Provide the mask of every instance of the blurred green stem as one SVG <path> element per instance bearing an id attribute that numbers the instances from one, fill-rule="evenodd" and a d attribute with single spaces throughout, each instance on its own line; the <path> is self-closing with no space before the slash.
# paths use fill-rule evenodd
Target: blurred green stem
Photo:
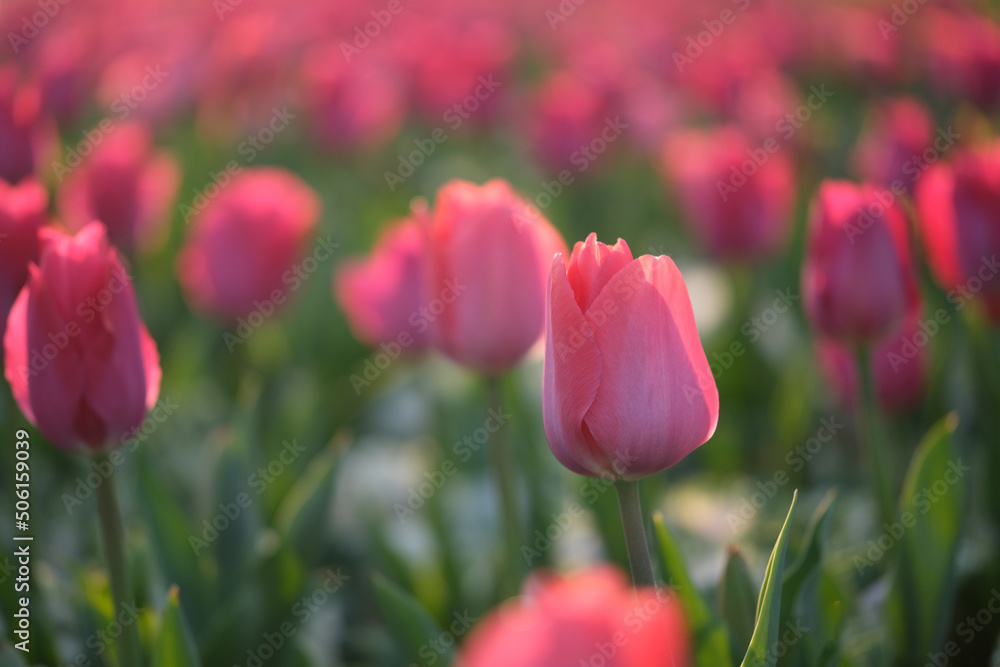
<path id="1" fill-rule="evenodd" d="M 874 481 L 874 488 L 882 522 L 891 525 L 895 519 L 895 504 L 890 477 L 885 426 L 878 408 L 873 367 L 870 348 L 862 347 L 857 352 L 857 379 L 860 391 L 855 401 L 855 416 L 859 434 L 867 445 L 867 454 Z"/>
<path id="2" fill-rule="evenodd" d="M 615 484 L 618 497 L 627 549 L 634 587 L 653 587 L 655 584 L 648 545 L 646 537 L 640 499 L 638 481 L 631 481 L 619 480 Z"/>
<path id="3" fill-rule="evenodd" d="M 123 607 L 132 601 L 130 581 L 127 573 L 120 513 L 113 486 L 113 478 L 109 477 L 97 487 L 99 514 L 105 551 L 109 569 L 111 589 L 117 618 L 125 618 Z M 136 621 L 128 624 L 123 624 L 123 630 L 119 643 L 119 664 L 123 667 L 142 667 Z M 106 453 L 95 456 L 99 468 L 112 468 Z"/>
<path id="4" fill-rule="evenodd" d="M 500 428 L 496 431 L 490 444 L 491 460 L 499 493 L 506 551 L 506 566 L 500 584 L 500 593 L 505 596 L 516 595 L 520 587 L 523 572 L 521 555 L 522 537 L 519 518 L 513 457 L 510 443 L 504 436 L 504 429 Z M 487 410 L 502 408 L 502 379 L 497 376 L 487 377 L 486 386 Z"/>

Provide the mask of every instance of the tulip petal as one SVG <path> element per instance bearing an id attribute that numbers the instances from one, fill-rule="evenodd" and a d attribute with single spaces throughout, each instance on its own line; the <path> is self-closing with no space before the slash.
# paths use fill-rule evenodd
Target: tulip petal
<path id="1" fill-rule="evenodd" d="M 612 247 L 597 241 L 596 233 L 591 233 L 584 243 L 577 243 L 572 254 L 567 271 L 567 275 L 581 310 L 586 311 L 601 290 L 611 277 L 631 262 L 634 258 L 626 242 L 622 238 Z"/>
<path id="2" fill-rule="evenodd" d="M 546 328 L 546 345 L 543 375 L 543 419 L 547 439 L 556 458 L 569 469 L 580 474 L 596 476 L 607 470 L 607 463 L 602 453 L 590 444 L 583 430 L 583 419 L 597 394 L 601 376 L 602 362 L 591 328 L 576 302 L 561 256 L 557 256 L 553 262 L 549 280 Z"/>
<path id="3" fill-rule="evenodd" d="M 594 301 L 586 315 L 603 362 L 598 392 L 585 418 L 586 425 L 608 459 L 625 467 L 627 479 L 636 479 L 662 470 L 675 464 L 708 439 L 716 428 L 719 408 L 718 391 L 698 336 L 689 296 L 681 273 L 669 257 L 641 256 L 615 275 Z"/>
<path id="4" fill-rule="evenodd" d="M 24 285 L 9 312 L 4 340 L 5 376 L 12 389 L 13 396 L 22 412 L 31 424 L 37 423 L 31 407 L 28 382 L 29 368 L 29 359 L 27 337 L 27 307 L 29 296 L 28 286 Z"/>

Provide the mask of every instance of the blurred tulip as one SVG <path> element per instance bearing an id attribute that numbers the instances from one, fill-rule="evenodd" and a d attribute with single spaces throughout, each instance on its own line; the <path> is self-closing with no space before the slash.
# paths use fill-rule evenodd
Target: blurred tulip
<path id="1" fill-rule="evenodd" d="M 38 232 L 45 221 L 48 194 L 40 184 L 32 180 L 22 181 L 18 186 L 11 186 L 0 179 L 0 333 L 4 332 L 4 325 L 9 311 L 28 277 L 29 263 L 37 262 L 39 254 Z"/>
<path id="2" fill-rule="evenodd" d="M 961 99 L 968 99 L 984 107 L 993 107 L 1000 101 L 1000 25 L 977 13 L 955 11 L 941 7 L 929 7 L 927 12 L 922 14 L 925 46 L 920 52 L 929 59 L 928 68 L 932 78 L 938 88 Z M 954 35 L 962 35 L 959 40 Z"/>
<path id="3" fill-rule="evenodd" d="M 795 190 L 793 167 L 773 137 L 755 146 L 737 127 L 730 126 L 711 132 L 692 130 L 678 132 L 667 141 L 663 155 L 662 168 L 673 182 L 688 227 L 709 253 L 721 260 L 755 261 L 778 253 L 785 245 L 790 234 Z"/>
<path id="4" fill-rule="evenodd" d="M 803 298 L 807 314 L 821 335 L 849 344 L 871 343 L 885 336 L 899 325 L 917 287 L 915 274 L 911 261 L 906 220 L 892 193 L 883 191 L 870 184 L 858 185 L 845 181 L 826 180 L 822 183 L 812 205 L 809 235 L 802 273 Z"/>
<path id="5" fill-rule="evenodd" d="M 679 604 L 673 596 L 650 589 L 632 590 L 617 570 L 603 565 L 568 576 L 538 576 L 527 582 L 524 595 L 494 610 L 476 626 L 456 662 L 459 667 L 575 667 L 598 664 L 608 667 L 686 667 L 690 662 L 688 630 Z"/>
<path id="6" fill-rule="evenodd" d="M 106 226 L 112 242 L 126 251 L 157 245 L 163 240 L 170 209 L 179 186 L 179 169 L 173 157 L 166 151 L 155 152 L 150 131 L 141 123 L 125 123 L 116 126 L 93 151 L 89 157 L 67 177 L 59 193 L 60 210 L 64 220 L 71 229 L 79 229 L 97 219 Z"/>
<path id="7" fill-rule="evenodd" d="M 452 181 L 439 190 L 431 222 L 427 244 L 428 268 L 425 303 L 431 339 L 438 348 L 458 362 L 487 373 L 500 373 L 517 363 L 539 339 L 543 331 L 546 276 L 553 257 L 566 249 L 565 243 L 555 228 L 532 207 L 513 192 L 505 181 L 493 180 L 482 186 L 463 181 Z"/>
<path id="8" fill-rule="evenodd" d="M 919 405 L 925 394 L 928 384 L 929 351 L 927 341 L 937 325 L 920 320 L 922 311 L 918 301 L 907 313 L 900 326 L 877 344 L 873 356 L 873 367 L 876 396 L 880 407 L 885 413 L 900 413 Z M 848 347 L 833 340 L 820 338 L 816 343 L 816 351 L 820 367 L 838 402 L 849 407 L 858 397 L 857 365 L 852 350 Z"/>
<path id="9" fill-rule="evenodd" d="M 203 312 L 232 322 L 256 309 L 268 310 L 285 301 L 287 294 L 302 280 L 295 272 L 304 244 L 314 227 L 319 215 L 319 202 L 315 193 L 297 176 L 277 168 L 247 169 L 234 176 L 229 184 L 220 186 L 221 191 L 202 208 L 192 222 L 189 237 L 177 260 L 178 276 L 189 304 Z"/>
<path id="10" fill-rule="evenodd" d="M 566 169 L 577 171 L 579 165 L 574 163 L 573 156 L 581 157 L 580 149 L 599 137 L 610 109 L 606 96 L 567 72 L 550 75 L 537 94 L 533 119 L 530 126 L 532 145 L 545 165 L 555 171 Z"/>
<path id="11" fill-rule="evenodd" d="M 0 178 L 10 183 L 16 183 L 38 171 L 43 156 L 49 147 L 53 134 L 52 128 L 42 113 L 40 92 L 35 85 L 19 83 L 19 68 L 13 65 L 0 66 Z"/>
<path id="12" fill-rule="evenodd" d="M 426 324 L 420 324 L 418 311 L 425 291 L 424 285 L 426 248 L 425 231 L 415 219 L 409 219 L 396 224 L 384 231 L 377 242 L 369 257 L 362 260 L 350 260 L 342 264 L 335 275 L 334 286 L 337 299 L 346 314 L 354 336 L 372 347 L 382 343 L 398 342 L 412 351 L 421 351 L 427 343 Z"/>
<path id="13" fill-rule="evenodd" d="M 597 476 L 609 473 L 620 479 L 633 480 L 670 468 L 710 438 L 717 425 L 719 409 L 718 391 L 695 326 L 691 303 L 683 277 L 669 256 L 634 258 L 623 239 L 611 247 L 597 241 L 594 233 L 583 243 L 576 243 L 567 268 L 559 258 L 552 263 L 548 294 L 543 401 L 544 427 L 551 449 L 561 463 L 578 474 Z"/>
<path id="14" fill-rule="evenodd" d="M 42 231 L 41 260 L 30 268 L 30 276 L 12 308 L 4 340 L 6 373 L 16 400 L 25 416 L 55 445 L 66 450 L 90 453 L 110 450 L 123 443 L 126 435 L 140 424 L 157 399 L 161 374 L 156 346 L 141 319 L 131 279 L 101 225 L 93 222 L 73 237 L 48 229 Z"/>
<path id="15" fill-rule="evenodd" d="M 921 103 L 911 97 L 903 97 L 877 105 L 870 110 L 864 129 L 853 154 L 854 169 L 863 179 L 901 191 L 912 192 L 925 161 L 922 155 L 932 144 L 934 131 L 930 114 Z"/>
<path id="16" fill-rule="evenodd" d="M 997 258 L 1000 253 L 1000 139 L 989 145 L 956 154 L 951 165 L 940 163 L 930 168 L 918 182 L 915 195 L 919 224 L 933 274 L 940 287 L 949 292 L 949 301 L 962 303 L 974 296 L 982 299 L 995 320 L 1000 322 L 1000 265 Z"/>

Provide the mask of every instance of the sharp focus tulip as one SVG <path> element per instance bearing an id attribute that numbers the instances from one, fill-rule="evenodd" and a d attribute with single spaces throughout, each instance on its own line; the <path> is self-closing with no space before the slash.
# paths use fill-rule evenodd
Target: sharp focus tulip
<path id="1" fill-rule="evenodd" d="M 98 452 L 120 445 L 156 401 L 161 376 L 157 349 L 141 318 L 131 280 L 113 247 L 108 244 L 105 229 L 95 221 L 72 237 L 50 230 L 43 230 L 40 263 L 30 266 L 30 276 L 12 308 L 4 340 L 6 375 L 22 412 L 54 444 L 69 451 Z"/>
<path id="2" fill-rule="evenodd" d="M 107 227 L 111 241 L 123 249 L 130 251 L 138 246 L 154 245 L 161 239 L 168 213 L 178 187 L 179 171 L 175 160 L 166 152 L 154 152 L 151 133 L 143 124 L 128 123 L 117 126 L 95 149 L 88 159 L 67 177 L 59 193 L 60 207 L 63 219 L 71 228 L 78 229 L 94 220 L 99 220 Z"/>
<path id="3" fill-rule="evenodd" d="M 369 257 L 363 260 L 350 260 L 341 265 L 335 276 L 335 291 L 338 301 L 347 315 L 352 332 L 360 340 L 372 346 L 393 341 L 399 342 L 402 335 L 408 336 L 407 348 L 412 351 L 422 350 L 426 343 L 426 325 L 421 326 L 418 313 L 424 293 L 426 242 L 425 231 L 417 220 L 410 219 L 399 223 L 384 231 Z"/>
<path id="4" fill-rule="evenodd" d="M 871 185 L 857 185 L 844 181 L 824 181 L 812 205 L 809 239 L 802 272 L 803 298 L 807 313 L 820 334 L 847 343 L 873 342 L 885 336 L 898 326 L 917 288 L 915 275 L 911 262 L 905 216 L 889 191 L 882 191 Z"/>
<path id="5" fill-rule="evenodd" d="M 688 131 L 676 134 L 668 141 L 664 152 L 663 167 L 674 182 L 686 222 L 697 239 L 715 257 L 726 260 L 756 260 L 774 254 L 783 248 L 791 230 L 791 212 L 795 188 L 792 164 L 782 152 L 769 152 L 763 145 L 755 145 L 736 127 L 727 127 L 714 132 Z"/>
<path id="6" fill-rule="evenodd" d="M 906 97 L 893 100 L 875 107 L 870 113 L 863 133 L 853 154 L 854 167 L 862 178 L 901 191 L 911 192 L 920 175 L 924 161 L 923 154 L 932 144 L 934 137 L 931 116 L 921 103 L 912 98 Z"/>
<path id="7" fill-rule="evenodd" d="M 915 195 L 921 232 L 935 279 L 943 289 L 953 292 L 951 298 L 965 300 L 975 295 L 983 300 L 994 319 L 1000 321 L 1000 262 L 1000 140 L 989 146 L 957 154 L 952 165 L 940 164 L 929 169 L 919 181 Z"/>
<path id="8" fill-rule="evenodd" d="M 439 191 L 430 227 L 427 249 L 429 278 L 426 287 L 423 319 L 429 322 L 431 339 L 438 348 L 460 363 L 488 373 L 502 372 L 517 363 L 539 339 L 543 331 L 546 276 L 553 257 L 566 249 L 564 241 L 553 226 L 512 191 L 506 181 L 494 180 L 482 186 L 454 180 Z"/>
<path id="9" fill-rule="evenodd" d="M 711 437 L 717 425 L 719 404 L 717 388 L 696 329 L 691 303 L 683 277 L 669 256 L 634 258 L 623 239 L 611 247 L 597 241 L 592 233 L 584 243 L 577 243 L 566 268 L 560 258 L 553 262 L 548 288 L 543 403 L 544 428 L 551 448 L 557 459 L 574 472 L 595 477 L 609 473 L 620 479 L 637 479 L 671 467 Z"/>
<path id="10" fill-rule="evenodd" d="M 660 597 L 651 589 L 631 590 L 617 570 L 604 566 L 565 577 L 537 578 L 528 581 L 524 596 L 507 603 L 484 618 L 474 629 L 457 660 L 458 667 L 575 667 L 598 664 L 608 667 L 687 667 L 689 663 L 689 641 L 687 627 L 678 602 L 671 594 Z"/>
<path id="11" fill-rule="evenodd" d="M 300 278 L 295 273 L 304 245 L 318 218 L 319 204 L 317 196 L 305 183 L 291 173 L 276 168 L 261 168 L 242 172 L 200 211 L 192 222 L 190 235 L 178 258 L 177 271 L 189 303 L 201 311 L 233 321 L 258 309 L 263 310 L 281 303 Z"/>
<path id="12" fill-rule="evenodd" d="M 0 179 L 0 334 L 4 329 L 4 325 L 9 311 L 28 276 L 29 263 L 37 262 L 39 253 L 38 231 L 44 222 L 48 197 L 43 187 L 35 181 L 24 181 L 17 186 L 10 186 Z"/>

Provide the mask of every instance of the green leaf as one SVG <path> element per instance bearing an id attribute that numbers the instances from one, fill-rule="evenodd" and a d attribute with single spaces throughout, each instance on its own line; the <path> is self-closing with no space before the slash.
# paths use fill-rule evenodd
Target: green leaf
<path id="1" fill-rule="evenodd" d="M 805 548 L 801 551 L 796 561 L 789 566 L 784 576 L 781 607 L 783 616 L 788 619 L 795 613 L 796 603 L 802 608 L 802 614 L 811 614 L 816 607 L 816 587 L 820 574 L 823 555 L 829 535 L 833 514 L 832 510 L 836 500 L 836 490 L 831 489 L 821 502 L 811 518 L 804 544 Z"/>
<path id="2" fill-rule="evenodd" d="M 690 579 L 683 557 L 672 536 L 667 529 L 660 513 L 655 513 L 653 517 L 655 531 L 661 557 L 664 577 L 675 590 L 691 629 L 695 648 L 695 664 L 699 667 L 724 667 L 732 664 L 729 637 L 725 627 L 715 616 Z"/>
<path id="3" fill-rule="evenodd" d="M 776 663 L 776 650 L 781 620 L 781 594 L 785 554 L 789 537 L 790 527 L 797 501 L 797 490 L 793 495 L 792 502 L 787 516 L 773 549 L 767 566 L 756 609 L 754 632 L 747 653 L 740 667 L 757 667 L 765 665 L 772 666 Z"/>
<path id="4" fill-rule="evenodd" d="M 941 649 L 951 616 L 955 592 L 955 559 L 961 530 L 967 468 L 961 460 L 952 438 L 957 425 L 957 415 L 949 414 L 930 429 L 913 456 L 902 489 L 899 518 L 892 525 L 883 528 L 879 539 L 883 542 L 893 540 L 900 548 L 893 548 L 898 565 L 891 589 L 889 604 L 893 633 L 900 653 L 915 659 Z"/>
<path id="5" fill-rule="evenodd" d="M 743 655 L 748 647 L 754 628 L 757 590 L 751 578 L 745 561 L 735 545 L 730 545 L 724 572 L 718 590 L 718 604 L 720 612 L 730 631 L 734 654 Z"/>
<path id="6" fill-rule="evenodd" d="M 402 651 L 412 659 L 423 665 L 426 658 L 424 654 L 441 636 L 442 631 L 419 602 L 381 574 L 375 573 L 372 578 L 376 604 L 387 627 Z M 452 652 L 450 648 L 446 649 L 436 642 L 433 646 L 442 648 L 445 652 L 435 654 L 446 665 L 452 661 Z"/>
<path id="7" fill-rule="evenodd" d="M 161 617 L 159 631 L 154 646 L 152 667 L 200 667 L 200 660 L 189 630 L 184 620 L 179 603 L 177 586 L 170 588 L 167 604 Z"/>

